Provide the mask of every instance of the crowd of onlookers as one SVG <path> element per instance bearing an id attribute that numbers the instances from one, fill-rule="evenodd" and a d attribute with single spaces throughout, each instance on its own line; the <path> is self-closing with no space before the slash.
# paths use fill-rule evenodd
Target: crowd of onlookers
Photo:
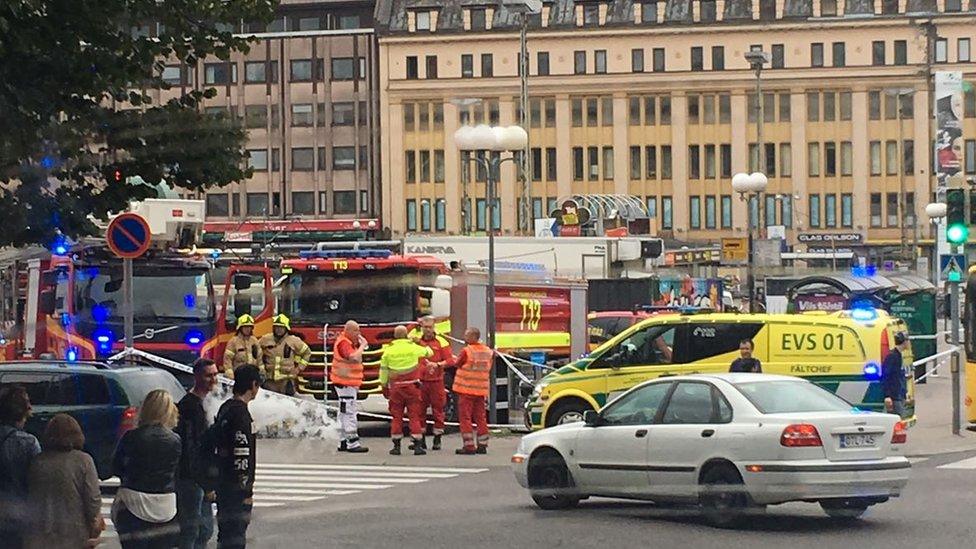
<path id="1" fill-rule="evenodd" d="M 255 366 L 240 367 L 236 372 L 232 397 L 222 405 L 213 422 L 209 421 L 202 402 L 217 385 L 217 369 L 212 360 L 200 359 L 194 365 L 194 386 L 177 404 L 165 389 L 150 391 L 140 408 L 137 427 L 121 436 L 112 461 L 112 473 L 121 480 L 112 505 L 111 517 L 123 548 L 204 548 L 214 532 L 213 502 L 217 504 L 218 547 L 244 547 L 250 516 L 255 463 L 255 440 L 247 405 L 256 396 L 263 379 Z M 82 426 L 69 414 L 56 414 L 47 423 L 39 440 L 23 429 L 32 413 L 29 395 L 23 386 L 13 385 L 0 390 L 0 543 L 4 548 L 74 549 L 97 546 L 107 523 L 101 515 L 102 498 L 98 475 L 92 456 L 83 451 L 86 442 Z"/>

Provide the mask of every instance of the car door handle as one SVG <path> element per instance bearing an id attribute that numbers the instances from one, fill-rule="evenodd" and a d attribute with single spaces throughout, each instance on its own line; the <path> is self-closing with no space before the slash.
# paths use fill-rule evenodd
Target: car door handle
<path id="1" fill-rule="evenodd" d="M 635 437 L 638 438 L 645 438 L 648 432 L 646 429 L 640 429 L 635 432 Z"/>
<path id="2" fill-rule="evenodd" d="M 715 431 L 712 429 L 706 429 L 701 432 L 701 436 L 704 438 L 708 438 L 714 435 Z"/>

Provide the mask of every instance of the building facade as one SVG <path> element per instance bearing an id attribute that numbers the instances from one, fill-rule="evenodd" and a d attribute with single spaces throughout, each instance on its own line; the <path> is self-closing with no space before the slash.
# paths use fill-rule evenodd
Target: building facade
<path id="1" fill-rule="evenodd" d="M 321 0 L 310 1 L 282 0 L 273 22 L 266 26 L 244 22 L 233 31 L 256 38 L 247 54 L 237 53 L 227 62 L 206 59 L 194 66 L 171 63 L 165 66 L 163 76 L 173 89 L 153 92 L 163 102 L 190 89 L 216 88 L 217 95 L 204 103 L 207 111 L 224 112 L 239 120 L 248 131 L 247 149 L 254 175 L 246 181 L 206 192 L 207 220 L 313 219 L 371 217 L 379 216 L 378 98 L 375 36 L 372 27 L 373 2 Z"/>
<path id="2" fill-rule="evenodd" d="M 641 197 L 649 213 L 652 232 L 688 242 L 745 236 L 749 218 L 758 223 L 760 212 L 732 192 L 732 174 L 763 169 L 770 181 L 761 209 L 764 225 L 782 225 L 791 244 L 799 233 L 824 231 L 860 233 L 870 244 L 931 237 L 923 207 L 933 199 L 931 106 L 933 71 L 963 71 L 964 81 L 976 81 L 972 44 L 976 39 L 976 0 L 671 0 L 658 2 L 622 0 L 546 0 L 542 12 L 528 19 L 530 175 L 528 183 L 533 217 L 546 217 L 560 198 L 576 194 L 623 194 Z M 462 212 L 468 210 L 473 231 L 486 230 L 484 176 L 454 148 L 452 135 L 461 124 L 516 124 L 519 119 L 519 16 L 493 2 L 380 0 L 376 9 L 379 56 L 383 221 L 396 233 L 460 233 L 465 226 Z M 493 222 L 506 234 L 515 233 L 521 193 L 513 163 L 505 163 L 499 180 L 500 214 Z M 969 179 L 976 178 L 976 98 L 970 85 L 959 114 L 963 119 L 962 168 Z M 761 74 L 763 147 L 758 147 L 756 77 L 744 55 L 752 49 L 768 52 L 771 59 Z"/>

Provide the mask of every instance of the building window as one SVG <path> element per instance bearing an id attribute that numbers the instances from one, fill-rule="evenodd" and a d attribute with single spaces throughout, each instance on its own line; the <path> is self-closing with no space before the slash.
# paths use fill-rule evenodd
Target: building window
<path id="1" fill-rule="evenodd" d="M 899 14 L 899 0 L 882 0 L 882 14 L 886 15 Z"/>
<path id="2" fill-rule="evenodd" d="M 431 30 L 431 13 L 428 11 L 419 11 L 415 13 L 415 26 L 416 30 L 421 31 L 427 31 Z"/>
<path id="3" fill-rule="evenodd" d="M 907 41 L 903 40 L 895 40 L 894 43 L 894 65 L 907 65 Z"/>
<path id="4" fill-rule="evenodd" d="M 271 170 L 276 172 L 280 170 L 280 148 L 272 148 L 271 155 Z"/>
<path id="5" fill-rule="evenodd" d="M 172 86 L 176 86 L 184 84 L 185 78 L 189 73 L 183 70 L 182 65 L 166 65 L 161 72 L 160 77 L 164 83 Z M 263 66 L 263 62 L 259 64 Z"/>
<path id="6" fill-rule="evenodd" d="M 807 92 L 807 122 L 816 122 L 820 121 L 820 94 L 817 92 Z"/>
<path id="7" fill-rule="evenodd" d="M 976 175 L 976 140 L 965 140 L 965 156 L 964 154 L 965 162 L 965 173 L 969 175 Z"/>
<path id="8" fill-rule="evenodd" d="M 573 155 L 573 181 L 582 181 L 584 173 L 584 166 L 583 151 L 582 147 L 573 147 L 572 151 Z"/>
<path id="9" fill-rule="evenodd" d="M 295 82 L 304 82 L 311 81 L 313 77 L 313 63 L 311 59 L 302 59 L 298 60 L 292 60 L 290 63 L 290 81 Z"/>
<path id="10" fill-rule="evenodd" d="M 606 50 L 595 50 L 594 55 L 594 72 L 598 74 L 605 74 L 607 71 L 607 54 Z"/>
<path id="11" fill-rule="evenodd" d="M 705 196 L 705 229 L 716 229 L 716 196 Z"/>
<path id="12" fill-rule="evenodd" d="M 418 60 L 417 56 L 406 56 L 406 79 L 419 79 L 419 71 Z"/>
<path id="13" fill-rule="evenodd" d="M 971 59 L 971 42 L 969 38 L 960 38 L 957 43 L 958 61 L 961 62 L 969 62 Z"/>
<path id="14" fill-rule="evenodd" d="M 701 198 L 698 196 L 693 196 L 689 198 L 689 225 L 691 229 L 701 229 Z"/>
<path id="15" fill-rule="evenodd" d="M 834 121 L 836 118 L 836 96 L 835 92 L 825 92 L 822 94 L 823 102 L 823 121 Z"/>
<path id="16" fill-rule="evenodd" d="M 493 77 L 493 54 L 481 54 L 481 77 Z"/>
<path id="17" fill-rule="evenodd" d="M 882 172 L 881 147 L 881 141 L 871 141 L 869 146 L 870 160 L 870 175 L 875 176 L 880 176 Z"/>
<path id="18" fill-rule="evenodd" d="M 247 193 L 246 198 L 246 211 L 249 216 L 259 216 L 263 217 L 269 214 L 269 202 L 267 193 Z"/>
<path id="19" fill-rule="evenodd" d="M 704 70 L 703 65 L 703 47 L 691 47 L 691 71 L 700 71 Z"/>
<path id="20" fill-rule="evenodd" d="M 314 192 L 310 191 L 294 191 L 292 195 L 291 213 L 299 215 L 313 215 L 315 212 L 315 203 Z"/>
<path id="21" fill-rule="evenodd" d="M 779 93 L 779 122 L 790 122 L 791 118 L 791 96 L 789 92 Z"/>
<path id="22" fill-rule="evenodd" d="M 775 44 L 772 46 L 771 67 L 774 69 L 780 69 L 785 68 L 785 49 L 783 44 Z"/>
<path id="23" fill-rule="evenodd" d="M 905 200 L 903 216 L 905 221 L 905 225 L 914 227 L 916 222 L 915 211 L 916 213 L 915 200 L 915 192 L 907 192 L 905 196 Z"/>
<path id="24" fill-rule="evenodd" d="M 777 212 L 776 202 L 777 198 L 776 195 L 766 194 L 765 198 L 764 217 L 766 226 L 772 226 L 777 224 L 776 216 Z"/>
<path id="25" fill-rule="evenodd" d="M 207 194 L 206 199 L 206 211 L 205 215 L 208 217 L 227 217 L 229 214 L 229 207 L 228 194 L 222 193 L 217 193 L 215 194 Z"/>
<path id="26" fill-rule="evenodd" d="M 902 146 L 902 173 L 909 175 L 914 175 L 914 140 L 904 140 Z"/>
<path id="27" fill-rule="evenodd" d="M 716 22 L 716 4 L 715 0 L 700 0 L 699 4 L 700 20 L 702 22 Z"/>
<path id="28" fill-rule="evenodd" d="M 898 171 L 898 146 L 896 141 L 888 140 L 885 144 L 885 159 L 886 167 L 885 171 L 886 175 L 897 175 Z"/>
<path id="29" fill-rule="evenodd" d="M 438 149 L 434 151 L 434 183 L 443 183 L 445 180 L 445 158 L 443 149 Z"/>
<path id="30" fill-rule="evenodd" d="M 837 224 L 836 215 L 836 194 L 826 194 L 824 197 L 825 223 L 825 227 L 830 228 L 836 228 Z"/>
<path id="31" fill-rule="evenodd" d="M 754 228 L 758 227 L 759 223 L 759 206 L 758 197 L 753 196 L 748 199 L 748 209 L 749 227 Z"/>
<path id="32" fill-rule="evenodd" d="M 613 147 L 608 146 L 604 146 L 602 150 L 603 172 L 603 180 L 612 180 L 614 177 L 614 162 Z"/>
<path id="33" fill-rule="evenodd" d="M 976 90 L 970 89 L 965 91 L 964 96 L 964 118 L 976 118 Z"/>
<path id="34" fill-rule="evenodd" d="M 960 12 L 962 9 L 962 0 L 945 0 L 945 12 Z"/>
<path id="35" fill-rule="evenodd" d="M 438 71 L 437 56 L 429 55 L 425 58 L 426 64 L 426 79 L 438 79 Z"/>
<path id="36" fill-rule="evenodd" d="M 649 196 L 645 198 L 645 205 L 647 212 L 648 218 L 657 218 L 657 198 L 653 196 Z"/>
<path id="37" fill-rule="evenodd" d="M 655 2 L 641 2 L 641 23 L 656 23 L 658 19 L 658 2 L 654 1 Z"/>
<path id="38" fill-rule="evenodd" d="M 887 193 L 886 200 L 886 204 L 887 216 L 886 223 L 888 227 L 895 227 L 899 226 L 899 197 L 898 193 Z"/>
<path id="39" fill-rule="evenodd" d="M 701 179 L 700 165 L 701 161 L 700 156 L 700 149 L 699 145 L 690 145 L 688 148 L 688 161 L 689 179 Z"/>
<path id="40" fill-rule="evenodd" d="M 940 38 L 936 40 L 935 57 L 935 62 L 940 63 L 946 63 L 948 60 L 948 40 L 944 38 Z"/>
<path id="41" fill-rule="evenodd" d="M 435 202 L 435 231 L 442 232 L 446 230 L 446 203 L 445 199 L 437 199 Z"/>
<path id="42" fill-rule="evenodd" d="M 406 202 L 406 227 L 408 231 L 417 231 L 417 209 L 416 200 L 412 199 L 408 199 Z"/>
<path id="43" fill-rule="evenodd" d="M 268 62 L 260 61 L 256 62 L 245 62 L 245 83 L 249 84 L 264 83 L 268 82 Z M 271 71 L 272 82 L 274 80 L 274 75 L 276 71 Z"/>
<path id="44" fill-rule="evenodd" d="M 632 146 L 629 148 L 630 154 L 630 174 L 629 176 L 631 180 L 638 180 L 641 178 L 642 170 L 642 152 L 640 146 Z"/>
<path id="45" fill-rule="evenodd" d="M 355 191 L 333 191 L 333 214 L 356 214 L 356 195 Z"/>
<path id="46" fill-rule="evenodd" d="M 421 209 L 421 231 L 425 232 L 429 232 L 431 229 L 431 208 L 430 201 L 425 199 L 420 201 Z"/>
<path id="47" fill-rule="evenodd" d="M 781 224 L 788 228 L 793 227 L 792 196 L 788 194 L 782 195 L 777 198 L 780 204 L 780 212 Z"/>
<path id="48" fill-rule="evenodd" d="M 205 84 L 212 85 L 228 85 L 237 83 L 237 67 L 236 63 L 209 63 L 205 65 Z"/>
<path id="49" fill-rule="evenodd" d="M 853 195 L 846 193 L 841 195 L 841 226 L 845 228 L 849 228 L 853 226 L 852 220 L 853 214 L 852 212 L 853 208 Z"/>
<path id="50" fill-rule="evenodd" d="M 663 72 L 666 70 L 665 61 L 665 48 L 654 48 L 652 54 L 653 52 L 653 72 Z"/>
<path id="51" fill-rule="evenodd" d="M 485 199 L 478 198 L 480 199 L 476 199 L 476 221 L 475 225 L 476 229 L 482 231 L 486 229 L 486 204 Z"/>
<path id="52" fill-rule="evenodd" d="M 245 120 L 244 118 L 245 127 L 249 129 L 266 128 L 268 120 L 267 113 L 267 105 L 246 105 L 245 108 Z"/>
<path id="53" fill-rule="evenodd" d="M 731 144 L 720 144 L 720 176 L 723 178 L 730 178 L 732 174 Z"/>
<path id="54" fill-rule="evenodd" d="M 645 178 L 649 180 L 654 180 L 657 176 L 657 161 L 656 146 L 651 145 L 649 146 L 645 146 Z"/>
<path id="55" fill-rule="evenodd" d="M 815 142 L 811 143 L 808 143 L 808 175 L 812 177 L 820 177 L 820 144 Z"/>
<path id="56" fill-rule="evenodd" d="M 580 98 L 573 98 L 571 101 L 572 123 L 572 127 L 583 127 L 583 116 L 582 112 L 583 106 L 583 100 Z"/>
<path id="57" fill-rule="evenodd" d="M 313 114 L 313 104 L 293 104 L 291 107 L 291 127 L 311 127 L 313 124 L 314 115 Z"/>
<path id="58" fill-rule="evenodd" d="M 586 74 L 586 51 L 574 51 L 574 74 L 580 75 L 582 74 Z"/>
<path id="59" fill-rule="evenodd" d="M 840 112 L 839 117 L 841 121 L 849 121 L 852 117 L 852 92 L 839 92 L 839 108 Z"/>
<path id="60" fill-rule="evenodd" d="M 644 72 L 644 51 L 641 47 L 636 49 L 632 49 L 632 72 L 637 73 Z"/>
<path id="61" fill-rule="evenodd" d="M 588 3 L 583 5 L 583 20 L 584 26 L 599 26 L 599 8 L 601 6 L 597 3 Z"/>
<path id="62" fill-rule="evenodd" d="M 470 30 L 486 30 L 487 27 L 486 22 L 486 9 L 482 8 L 469 9 L 470 19 Z"/>
<path id="63" fill-rule="evenodd" d="M 661 148 L 661 162 L 660 162 L 661 178 L 667 180 L 672 179 L 672 149 L 670 145 L 662 145 Z"/>
<path id="64" fill-rule="evenodd" d="M 776 0 L 760 0 L 760 19 L 766 21 L 773 21 L 776 17 Z"/>
<path id="65" fill-rule="evenodd" d="M 724 46 L 713 46 L 711 51 L 712 59 L 712 70 L 716 70 L 716 71 L 725 69 L 724 56 Z"/>
<path id="66" fill-rule="evenodd" d="M 868 96 L 869 110 L 869 120 L 880 120 L 881 116 L 881 91 L 870 91 Z"/>
<path id="67" fill-rule="evenodd" d="M 338 81 L 354 80 L 356 78 L 355 61 L 353 58 L 333 58 L 331 61 L 331 80 Z M 434 75 L 430 75 L 430 56 L 428 56 L 428 71 L 427 78 L 436 78 L 436 57 L 434 57 L 435 64 Z"/>
<path id="68" fill-rule="evenodd" d="M 555 181 L 557 177 L 557 149 L 553 147 L 546 147 L 546 181 Z"/>
<path id="69" fill-rule="evenodd" d="M 700 104 L 701 96 L 697 95 L 687 95 L 688 117 L 688 122 L 691 124 L 698 124 L 700 119 L 699 115 L 700 113 Z"/>
<path id="70" fill-rule="evenodd" d="M 732 197 L 729 195 L 722 195 L 720 199 L 721 201 L 721 229 L 728 229 L 732 228 Z"/>
<path id="71" fill-rule="evenodd" d="M 419 159 L 419 182 L 430 182 L 430 151 L 426 150 L 421 150 L 418 155 Z"/>
<path id="72" fill-rule="evenodd" d="M 882 197 L 881 193 L 871 193 L 870 198 L 870 223 L 871 227 L 881 227 L 882 223 Z"/>
<path id="73" fill-rule="evenodd" d="M 706 179 L 714 179 L 716 176 L 716 150 L 715 145 L 709 144 L 704 146 L 704 175 Z"/>
<path id="74" fill-rule="evenodd" d="M 824 67 L 824 43 L 812 43 L 811 46 L 811 67 Z"/>
<path id="75" fill-rule="evenodd" d="M 661 228 L 667 230 L 673 229 L 673 216 L 672 197 L 668 196 L 661 196 L 661 207 L 662 219 Z"/>
<path id="76" fill-rule="evenodd" d="M 587 148 L 587 155 L 588 159 L 587 168 L 588 181 L 597 181 L 600 175 L 599 166 L 599 148 L 594 146 Z"/>
<path id="77" fill-rule="evenodd" d="M 885 56 L 886 50 L 886 46 L 885 41 L 872 41 L 872 65 L 878 66 L 882 66 L 886 64 Z"/>
<path id="78" fill-rule="evenodd" d="M 356 157 L 356 151 L 354 146 L 334 146 L 332 149 L 332 164 L 333 170 L 351 170 L 355 169 Z"/>
<path id="79" fill-rule="evenodd" d="M 405 168 L 405 183 L 417 183 L 416 160 L 416 151 L 408 150 L 405 153 L 405 158 L 404 162 Z"/>
<path id="80" fill-rule="evenodd" d="M 462 78 L 470 78 L 474 76 L 473 61 L 473 55 L 469 54 L 462 54 L 461 59 L 461 74 Z"/>
<path id="81" fill-rule="evenodd" d="M 781 143 L 779 146 L 779 159 L 780 177 L 792 177 L 792 168 L 791 143 Z"/>
<path id="82" fill-rule="evenodd" d="M 834 42 L 832 45 L 832 67 L 846 67 L 846 47 L 844 42 Z"/>
<path id="83" fill-rule="evenodd" d="M 821 16 L 837 16 L 837 0 L 821 0 Z"/>
<path id="84" fill-rule="evenodd" d="M 816 194 L 809 194 L 809 212 L 808 210 L 809 217 L 809 224 L 810 228 L 818 228 L 821 226 L 820 195 Z"/>
<path id="85" fill-rule="evenodd" d="M 828 177 L 832 177 L 836 176 L 837 172 L 836 144 L 833 142 L 826 142 L 823 144 L 824 152 L 824 175 Z"/>
<path id="86" fill-rule="evenodd" d="M 268 171 L 268 154 L 266 149 L 253 149 L 247 151 L 249 159 L 249 167 L 256 171 Z"/>
<path id="87" fill-rule="evenodd" d="M 841 143 L 841 157 L 840 161 L 841 167 L 841 176 L 852 176 L 853 162 L 852 142 L 846 141 Z"/>
<path id="88" fill-rule="evenodd" d="M 549 52 L 537 52 L 537 75 L 542 76 L 548 76 L 550 73 L 550 67 Z"/>
<path id="89" fill-rule="evenodd" d="M 291 158 L 292 170 L 297 171 L 312 171 L 314 167 L 314 149 L 310 147 L 305 147 L 301 148 L 292 148 L 291 153 Z"/>

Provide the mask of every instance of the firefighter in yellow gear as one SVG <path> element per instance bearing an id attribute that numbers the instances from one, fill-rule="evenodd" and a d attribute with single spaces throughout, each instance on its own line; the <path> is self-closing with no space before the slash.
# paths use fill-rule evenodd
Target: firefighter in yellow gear
<path id="1" fill-rule="evenodd" d="M 251 315 L 245 314 L 237 318 L 236 329 L 236 334 L 229 340 L 225 349 L 223 364 L 224 375 L 233 379 L 234 370 L 243 365 L 248 364 L 259 366 L 261 355 L 261 349 L 258 338 L 253 335 L 254 325 L 254 319 Z"/>
<path id="2" fill-rule="evenodd" d="M 272 333 L 264 335 L 260 340 L 264 373 L 266 380 L 264 387 L 269 390 L 294 396 L 299 373 L 305 369 L 311 356 L 311 349 L 302 339 L 290 332 L 290 320 L 285 314 L 278 314 L 273 319 L 273 328 Z"/>

